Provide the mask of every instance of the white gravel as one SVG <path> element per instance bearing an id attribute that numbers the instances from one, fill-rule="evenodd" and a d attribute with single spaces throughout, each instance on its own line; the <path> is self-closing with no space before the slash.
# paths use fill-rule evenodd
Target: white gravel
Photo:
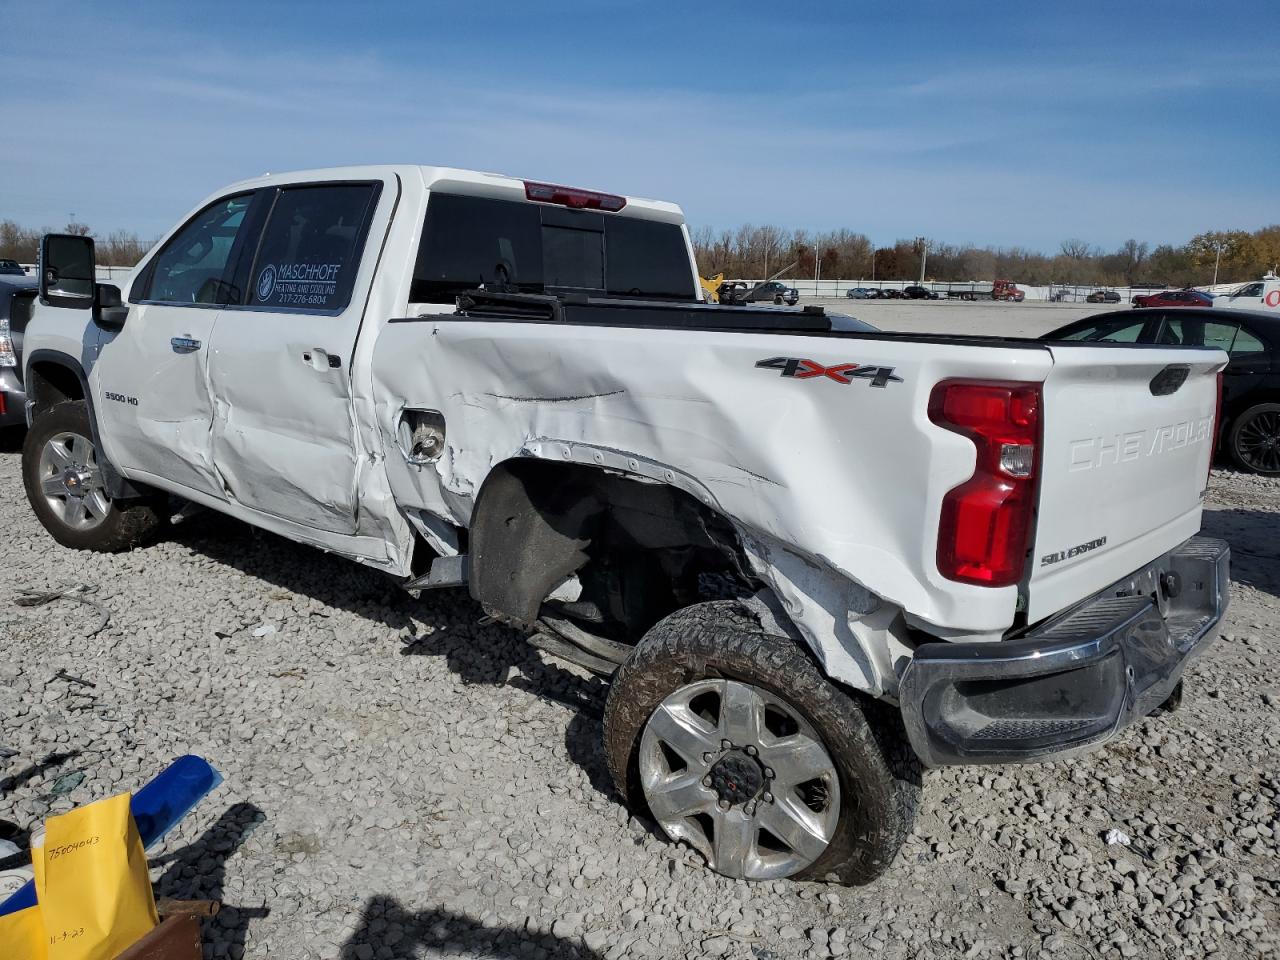
<path id="1" fill-rule="evenodd" d="M 883 880 L 864 890 L 785 882 L 752 885 L 717 877 L 627 813 L 609 785 L 599 745 L 602 686 L 579 672 L 546 659 L 509 630 L 486 624 L 464 591 L 438 592 L 416 601 L 376 573 L 208 513 L 172 529 L 167 540 L 128 555 L 102 556 L 61 549 L 40 529 L 22 496 L 14 437 L 0 451 L 0 709 L 0 745 L 19 752 L 0 764 L 0 817 L 29 828 L 49 813 L 136 786 L 184 751 L 205 755 L 228 779 L 155 853 L 154 874 L 166 896 L 222 898 L 228 906 L 206 929 L 206 956 L 307 958 L 476 957 L 1038 957 L 1255 957 L 1275 953 L 1280 920 L 1280 670 L 1280 482 L 1215 472 L 1206 528 L 1234 544 L 1235 599 L 1223 636 L 1190 673 L 1182 710 L 1142 722 L 1099 754 L 1048 765 L 953 769 L 927 774 L 925 807 L 905 852 Z M 13 606 L 20 589 L 91 584 L 113 615 L 102 633 L 93 609 L 65 599 L 37 608 Z M 59 669 L 97 684 L 91 689 L 54 677 Z M 1112 829 L 1131 842 L 1106 843 Z M 51 754 L 69 755 L 33 772 Z"/>

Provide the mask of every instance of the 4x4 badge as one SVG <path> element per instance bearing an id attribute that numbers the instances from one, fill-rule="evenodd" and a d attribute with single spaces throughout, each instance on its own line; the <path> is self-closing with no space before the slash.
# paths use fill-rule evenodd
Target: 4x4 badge
<path id="1" fill-rule="evenodd" d="M 838 383 L 849 384 L 855 379 L 871 380 L 871 387 L 885 388 L 889 382 L 903 382 L 903 378 L 893 374 L 894 368 L 853 363 L 842 363 L 826 366 L 815 361 L 801 358 L 776 357 L 756 362 L 755 367 L 779 370 L 781 376 L 795 379 L 828 378 Z"/>

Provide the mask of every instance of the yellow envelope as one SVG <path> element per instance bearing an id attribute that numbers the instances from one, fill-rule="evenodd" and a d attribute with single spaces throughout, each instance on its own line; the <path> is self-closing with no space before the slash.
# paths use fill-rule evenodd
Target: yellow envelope
<path id="1" fill-rule="evenodd" d="M 130 795 L 126 793 L 83 806 L 47 820 L 43 849 L 32 849 L 38 903 L 48 944 L 48 960 L 111 960 L 153 928 L 158 922 L 144 850 L 130 810 Z"/>
<path id="2" fill-rule="evenodd" d="M 48 954 L 44 929 L 41 919 L 39 907 L 35 906 L 0 917 L 0 956 L 8 960 L 47 960 Z"/>

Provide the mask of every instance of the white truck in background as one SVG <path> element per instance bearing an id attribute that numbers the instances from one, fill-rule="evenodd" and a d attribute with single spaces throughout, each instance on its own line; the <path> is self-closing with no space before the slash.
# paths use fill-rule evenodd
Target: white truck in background
<path id="1" fill-rule="evenodd" d="M 1261 311 L 1274 311 L 1280 314 L 1280 278 L 1272 271 L 1259 280 L 1246 283 L 1228 293 L 1216 296 L 1213 302 L 1214 308 L 1243 309 Z"/>
<path id="2" fill-rule="evenodd" d="M 449 168 L 381 165 L 285 174 L 236 183 L 203 201 L 148 254 L 122 289 L 95 283 L 92 240 L 54 234 L 43 241 L 39 295 L 23 350 L 29 424 L 22 469 L 32 509 L 64 546 L 117 551 L 142 544 L 174 495 L 386 571 L 411 589 L 464 584 L 482 608 L 561 657 L 612 677 L 604 725 L 605 749 L 619 791 L 723 874 L 751 879 L 808 876 L 867 883 L 886 869 L 909 830 L 921 789 L 919 765 L 1037 760 L 1096 747 L 1173 695 L 1188 660 L 1210 642 L 1227 603 L 1227 545 L 1198 536 L 1224 354 L 1216 349 L 892 334 L 815 309 L 704 304 L 681 211 L 671 204 Z"/>

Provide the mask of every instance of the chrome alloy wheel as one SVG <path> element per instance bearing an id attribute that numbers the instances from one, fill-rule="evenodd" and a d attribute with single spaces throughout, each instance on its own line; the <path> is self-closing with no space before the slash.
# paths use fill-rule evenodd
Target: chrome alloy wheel
<path id="1" fill-rule="evenodd" d="M 644 726 L 638 759 L 641 786 L 652 813 L 670 839 L 685 841 L 702 853 L 715 871 L 731 877 L 756 880 L 788 877 L 811 865 L 825 852 L 835 833 L 840 813 L 840 784 L 834 763 L 813 727 L 786 701 L 758 687 L 732 680 L 706 679 L 681 687 L 661 702 Z"/>
<path id="2" fill-rule="evenodd" d="M 61 432 L 50 439 L 41 450 L 38 469 L 40 489 L 54 515 L 69 527 L 81 531 L 93 529 L 106 521 L 110 507 L 97 463 L 94 445 L 88 438 L 72 432 Z"/>

